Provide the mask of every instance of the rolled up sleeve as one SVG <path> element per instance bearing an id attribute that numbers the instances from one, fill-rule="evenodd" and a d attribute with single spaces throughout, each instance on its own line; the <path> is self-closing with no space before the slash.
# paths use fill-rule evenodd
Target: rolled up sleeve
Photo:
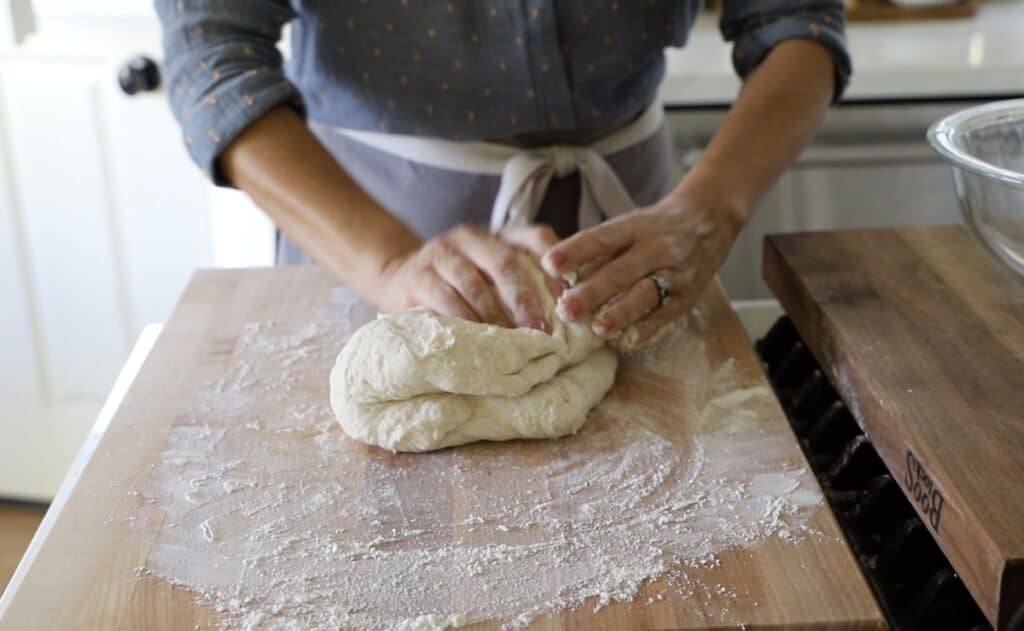
<path id="1" fill-rule="evenodd" d="M 777 44 L 790 39 L 803 39 L 817 42 L 826 48 L 832 56 L 835 72 L 834 102 L 839 100 L 848 83 L 852 68 L 844 37 L 845 20 L 842 0 L 760 0 L 756 2 L 741 0 L 724 0 L 720 24 L 723 37 L 734 44 L 732 58 L 735 70 L 742 77 L 746 77 L 767 55 Z"/>
<path id="2" fill-rule="evenodd" d="M 270 109 L 281 104 L 290 104 L 302 112 L 301 96 L 295 86 L 285 78 L 282 57 L 276 45 L 283 25 L 295 16 L 286 0 L 154 0 L 162 26 L 166 79 L 172 109 L 181 126 L 188 151 L 197 164 L 219 185 L 229 184 L 217 167 L 218 156 L 236 136 Z"/>

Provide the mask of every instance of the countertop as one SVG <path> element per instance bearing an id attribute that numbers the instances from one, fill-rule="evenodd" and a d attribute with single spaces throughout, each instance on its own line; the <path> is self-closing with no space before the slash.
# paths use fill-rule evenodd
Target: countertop
<path id="1" fill-rule="evenodd" d="M 230 620 L 298 621 L 300 628 L 331 615 L 362 629 L 354 615 L 371 621 L 464 611 L 473 620 L 507 619 L 527 610 L 539 614 L 534 628 L 708 628 L 742 626 L 883 629 L 884 620 L 760 369 L 756 357 L 718 286 L 709 287 L 692 323 L 667 336 L 661 345 L 623 360 L 615 386 L 581 433 L 563 440 L 471 445 L 429 454 L 392 454 L 344 439 L 327 404 L 327 369 L 357 320 L 372 317 L 314 267 L 198 272 L 164 328 L 147 330 L 9 587 L 0 600 L 0 628 L 206 629 Z M 573 588 L 597 567 L 615 568 L 606 589 Z M 454 572 L 467 567 L 460 580 L 419 581 L 435 567 Z M 519 567 L 526 582 L 503 574 Z M 408 561 L 430 553 L 433 565 Z M 566 589 L 579 600 L 561 600 Z M 401 569 L 393 575 L 381 562 Z"/>
<path id="2" fill-rule="evenodd" d="M 881 101 L 945 100 L 949 101 L 1024 96 L 1024 0 L 985 0 L 974 18 L 901 22 L 852 22 L 847 25 L 848 42 L 854 66 L 853 76 L 843 99 L 845 103 Z M 740 85 L 730 63 L 731 46 L 722 41 L 715 15 L 708 13 L 699 18 L 686 48 L 667 50 L 667 70 L 661 93 L 667 107 L 685 107 L 726 104 L 731 102 Z"/>

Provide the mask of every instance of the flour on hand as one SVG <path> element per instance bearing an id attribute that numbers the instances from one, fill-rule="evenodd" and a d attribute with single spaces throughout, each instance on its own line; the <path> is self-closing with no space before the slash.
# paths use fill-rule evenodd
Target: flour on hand
<path id="1" fill-rule="evenodd" d="M 612 386 L 618 359 L 593 333 L 588 322 L 566 323 L 555 314 L 555 300 L 548 290 L 541 269 L 524 254 L 524 263 L 531 272 L 531 281 L 543 297 L 547 315 L 553 323 L 552 334 L 525 328 L 512 329 L 416 310 L 382 316 L 359 329 L 340 352 L 330 378 L 332 408 L 346 433 L 356 440 L 395 451 L 427 451 L 483 440 L 508 440 L 520 438 L 554 438 L 574 433 L 584 424 L 587 414 Z"/>

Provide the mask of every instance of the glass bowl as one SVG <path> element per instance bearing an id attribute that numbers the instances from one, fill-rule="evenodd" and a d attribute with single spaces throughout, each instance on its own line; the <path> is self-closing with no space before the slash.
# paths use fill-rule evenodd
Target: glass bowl
<path id="1" fill-rule="evenodd" d="M 1020 279 L 1024 280 L 1024 98 L 995 102 L 962 110 L 935 123 L 928 131 L 928 140 L 933 149 L 952 165 L 956 193 L 966 223 L 989 252 Z"/>

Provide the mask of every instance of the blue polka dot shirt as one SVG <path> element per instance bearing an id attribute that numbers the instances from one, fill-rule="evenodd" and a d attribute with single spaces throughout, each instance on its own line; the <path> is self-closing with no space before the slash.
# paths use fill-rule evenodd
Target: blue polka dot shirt
<path id="1" fill-rule="evenodd" d="M 164 32 L 165 72 L 173 110 L 181 125 L 191 157 L 219 183 L 226 183 L 216 167 L 217 156 L 239 133 L 273 107 L 288 103 L 311 120 L 347 128 L 468 140 L 512 138 L 528 134 L 611 128 L 635 118 L 653 99 L 664 73 L 664 48 L 684 45 L 703 3 L 699 0 L 450 0 L 155 0 Z M 848 80 L 850 64 L 843 37 L 844 22 L 842 0 L 724 0 L 719 26 L 725 39 L 733 43 L 733 63 L 738 74 L 745 77 L 779 42 L 794 38 L 818 41 L 834 56 L 837 100 Z M 290 53 L 286 64 L 277 46 L 287 24 Z"/>

